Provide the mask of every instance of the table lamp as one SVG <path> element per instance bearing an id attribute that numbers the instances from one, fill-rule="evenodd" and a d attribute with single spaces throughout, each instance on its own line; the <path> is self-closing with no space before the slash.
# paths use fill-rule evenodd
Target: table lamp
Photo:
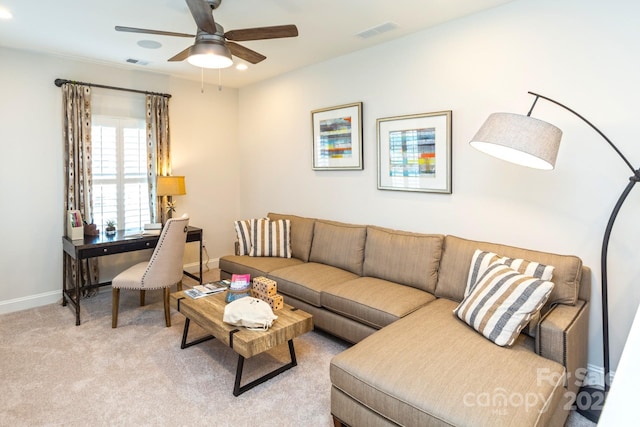
<path id="1" fill-rule="evenodd" d="M 168 218 L 172 218 L 172 214 L 175 210 L 176 204 L 172 200 L 172 196 L 182 195 L 186 195 L 185 176 L 157 176 L 157 185 L 156 190 L 158 198 L 159 197 L 167 196 L 167 206 L 166 210 Z"/>
<path id="2" fill-rule="evenodd" d="M 614 207 L 605 230 L 601 253 L 601 274 L 604 384 L 604 391 L 594 387 L 584 386 L 580 390 L 577 402 L 590 401 L 589 407 L 577 407 L 578 412 L 595 423 L 599 418 L 606 395 L 609 389 L 610 381 L 607 286 L 607 252 L 610 235 L 614 222 L 621 207 L 633 187 L 640 179 L 640 169 L 636 170 L 615 145 L 594 125 L 575 111 L 552 99 L 532 92 L 527 92 L 535 97 L 534 103 L 526 116 L 508 113 L 495 113 L 490 116 L 470 142 L 471 146 L 495 157 L 521 165 L 549 170 L 554 168 L 562 132 L 559 128 L 530 116 L 539 98 L 552 102 L 570 112 L 582 120 L 601 136 L 629 168 L 632 174 L 626 187 Z M 588 399 L 578 399 L 583 392 L 588 394 Z"/>

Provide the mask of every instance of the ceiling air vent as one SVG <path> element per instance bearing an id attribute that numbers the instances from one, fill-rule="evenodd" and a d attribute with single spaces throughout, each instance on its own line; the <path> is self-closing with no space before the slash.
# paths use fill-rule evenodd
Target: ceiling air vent
<path id="1" fill-rule="evenodd" d="M 382 24 L 381 24 L 372 28 L 365 30 L 356 34 L 356 36 L 366 39 L 398 28 L 399 26 L 398 24 L 391 22 L 387 22 Z"/>
<path id="2" fill-rule="evenodd" d="M 147 61 L 131 58 L 127 58 L 126 61 L 128 63 L 140 65 L 147 65 L 150 63 Z"/>

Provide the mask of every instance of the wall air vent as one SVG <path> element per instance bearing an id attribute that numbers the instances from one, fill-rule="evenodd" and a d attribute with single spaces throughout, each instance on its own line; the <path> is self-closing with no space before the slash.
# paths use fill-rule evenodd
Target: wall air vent
<path id="1" fill-rule="evenodd" d="M 365 39 L 387 32 L 398 28 L 399 26 L 398 24 L 391 22 L 387 22 L 369 29 L 367 29 L 356 34 L 359 37 Z"/>

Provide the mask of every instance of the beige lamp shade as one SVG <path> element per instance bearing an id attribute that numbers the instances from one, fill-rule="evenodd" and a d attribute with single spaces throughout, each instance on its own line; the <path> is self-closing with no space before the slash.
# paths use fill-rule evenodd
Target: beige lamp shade
<path id="1" fill-rule="evenodd" d="M 528 116 L 509 113 L 492 113 L 470 142 L 470 145 L 479 150 L 493 156 L 513 163 L 538 169 L 550 170 L 554 168 L 562 133 L 560 129 L 546 122 Z"/>
<path id="2" fill-rule="evenodd" d="M 186 195 L 185 176 L 157 176 L 157 196 L 167 196 Z"/>

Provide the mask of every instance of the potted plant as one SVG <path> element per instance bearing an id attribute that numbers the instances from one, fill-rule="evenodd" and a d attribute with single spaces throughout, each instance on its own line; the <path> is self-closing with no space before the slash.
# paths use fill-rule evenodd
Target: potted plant
<path id="1" fill-rule="evenodd" d="M 116 221 L 112 219 L 106 221 L 106 227 L 105 229 L 106 235 L 115 235 L 116 233 Z"/>

